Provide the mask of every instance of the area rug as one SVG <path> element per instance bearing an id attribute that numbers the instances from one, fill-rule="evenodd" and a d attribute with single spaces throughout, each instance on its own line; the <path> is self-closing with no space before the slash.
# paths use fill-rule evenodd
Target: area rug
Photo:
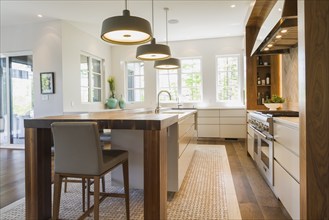
<path id="1" fill-rule="evenodd" d="M 179 192 L 168 195 L 168 219 L 241 219 L 239 208 L 225 148 L 225 146 L 219 145 L 194 145 L 195 151 L 191 162 Z M 81 184 L 77 183 L 69 183 L 67 193 L 62 193 L 60 213 L 60 219 L 76 219 L 82 214 L 81 191 Z M 100 219 L 126 219 L 124 199 L 118 198 L 107 198 L 101 203 L 100 210 Z M 143 190 L 130 189 L 130 207 L 131 219 L 143 219 Z M 25 219 L 25 200 L 23 199 L 0 210 L 0 219 Z M 123 188 L 111 187 L 107 184 L 107 191 L 122 192 Z M 91 215 L 88 219 L 94 219 Z"/>

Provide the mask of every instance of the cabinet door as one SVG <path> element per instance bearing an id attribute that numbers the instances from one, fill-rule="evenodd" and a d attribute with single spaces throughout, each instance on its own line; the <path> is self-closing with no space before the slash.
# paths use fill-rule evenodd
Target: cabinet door
<path id="1" fill-rule="evenodd" d="M 290 150 L 294 152 L 295 154 L 299 155 L 299 130 L 296 128 L 292 128 L 288 126 L 283 125 L 278 123 L 274 123 L 274 137 L 276 141 L 286 147 Z"/>
<path id="2" fill-rule="evenodd" d="M 246 110 L 244 109 L 223 109 L 225 110 L 220 110 L 220 117 L 245 117 L 246 113 Z"/>
<path id="3" fill-rule="evenodd" d="M 293 219 L 300 219 L 300 185 L 275 161 L 274 162 L 274 191 L 292 218 Z"/>
<path id="4" fill-rule="evenodd" d="M 275 141 L 274 144 L 274 157 L 290 174 L 299 181 L 300 180 L 299 165 L 299 157 L 290 151 L 279 143 Z"/>
<path id="5" fill-rule="evenodd" d="M 246 125 L 219 125 L 219 136 L 222 138 L 245 138 L 246 136 Z"/>
<path id="6" fill-rule="evenodd" d="M 219 120 L 219 124 L 233 125 L 234 124 L 242 125 L 246 124 L 246 118 L 244 117 L 220 117 Z"/>
<path id="7" fill-rule="evenodd" d="M 198 125 L 198 137 L 219 137 L 219 125 Z"/>
<path id="8" fill-rule="evenodd" d="M 252 136 L 248 134 L 247 136 L 248 140 L 247 145 L 248 143 L 248 151 L 249 155 L 253 158 L 251 159 L 254 159 L 254 152 L 253 147 L 254 141 L 254 137 L 252 137 Z"/>
<path id="9" fill-rule="evenodd" d="M 198 117 L 219 117 L 219 110 L 198 110 Z"/>

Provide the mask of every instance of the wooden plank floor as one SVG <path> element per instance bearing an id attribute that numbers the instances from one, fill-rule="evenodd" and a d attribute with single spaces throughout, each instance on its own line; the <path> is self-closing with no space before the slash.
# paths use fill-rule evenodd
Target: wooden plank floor
<path id="1" fill-rule="evenodd" d="M 245 146 L 243 142 L 231 141 L 198 141 L 199 144 L 220 144 L 225 145 L 236 191 L 240 209 L 241 215 L 243 219 L 291 219 L 289 215 L 276 198 L 259 173 L 251 158 L 247 154 Z M 0 149 L 1 160 L 0 175 L 0 182 L 1 186 L 0 193 L 1 208 L 19 199 L 24 197 L 25 189 L 24 178 L 25 174 L 24 167 L 24 150 Z"/>

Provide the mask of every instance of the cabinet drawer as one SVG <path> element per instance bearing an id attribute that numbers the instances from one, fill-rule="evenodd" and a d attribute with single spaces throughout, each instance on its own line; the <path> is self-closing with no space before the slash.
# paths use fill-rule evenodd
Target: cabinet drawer
<path id="1" fill-rule="evenodd" d="M 246 120 L 245 117 L 220 117 L 219 120 L 219 124 L 223 124 L 230 125 L 236 124 L 241 125 L 246 124 Z"/>
<path id="2" fill-rule="evenodd" d="M 247 128 L 248 134 L 252 136 L 253 138 L 254 136 L 254 130 L 248 125 L 250 124 L 247 124 Z"/>
<path id="3" fill-rule="evenodd" d="M 198 125 L 198 137 L 219 137 L 219 125 Z"/>
<path id="4" fill-rule="evenodd" d="M 219 120 L 218 116 L 217 118 L 211 118 L 207 117 L 209 118 L 198 118 L 198 125 L 203 124 L 208 125 L 206 124 L 212 125 L 210 124 L 215 124 L 219 125 L 220 118 Z"/>
<path id="5" fill-rule="evenodd" d="M 274 144 L 274 157 L 290 174 L 299 181 L 300 181 L 299 166 L 299 157 L 294 154 L 288 150 L 283 146 L 279 143 L 275 141 Z"/>
<path id="6" fill-rule="evenodd" d="M 179 158 L 181 155 L 184 151 L 187 146 L 194 137 L 195 133 L 195 132 L 194 128 L 192 128 L 186 132 L 186 134 L 179 138 L 178 142 L 179 144 Z"/>
<path id="7" fill-rule="evenodd" d="M 289 127 L 278 123 L 274 123 L 274 139 L 281 144 L 290 150 L 294 152 L 298 155 L 299 155 L 299 131 L 298 129 Z"/>
<path id="8" fill-rule="evenodd" d="M 248 143 L 247 149 L 249 154 L 252 158 L 253 160 L 254 158 L 254 148 L 253 150 L 254 146 L 254 137 L 252 137 L 252 136 L 248 134 L 247 136 L 248 140 L 247 145 Z"/>
<path id="9" fill-rule="evenodd" d="M 220 110 L 220 117 L 245 117 L 246 113 L 246 110 L 242 109 L 235 110 L 229 109 L 225 110 Z"/>
<path id="10" fill-rule="evenodd" d="M 246 125 L 219 125 L 219 136 L 222 138 L 246 138 Z"/>
<path id="11" fill-rule="evenodd" d="M 219 117 L 219 110 L 198 110 L 198 117 Z"/>
<path id="12" fill-rule="evenodd" d="M 300 219 L 300 185 L 275 161 L 274 162 L 274 189 L 275 193 L 281 201 L 284 206 L 292 218 L 293 219 Z"/>

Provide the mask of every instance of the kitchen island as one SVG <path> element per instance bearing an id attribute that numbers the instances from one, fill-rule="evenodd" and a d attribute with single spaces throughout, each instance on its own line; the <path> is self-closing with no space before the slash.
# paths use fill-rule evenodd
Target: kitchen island
<path id="1" fill-rule="evenodd" d="M 143 132 L 144 168 L 144 186 L 144 219 L 167 219 L 167 144 L 168 128 L 178 123 L 178 114 L 156 114 L 145 112 L 134 113 L 134 111 L 116 111 L 114 112 L 98 112 L 81 114 L 54 116 L 24 120 L 25 132 L 25 148 L 26 202 L 26 219 L 47 219 L 51 218 L 51 149 L 52 142 L 51 125 L 54 122 L 65 121 L 69 122 L 80 121 L 93 121 L 98 123 L 100 129 L 119 129 L 140 130 Z"/>

